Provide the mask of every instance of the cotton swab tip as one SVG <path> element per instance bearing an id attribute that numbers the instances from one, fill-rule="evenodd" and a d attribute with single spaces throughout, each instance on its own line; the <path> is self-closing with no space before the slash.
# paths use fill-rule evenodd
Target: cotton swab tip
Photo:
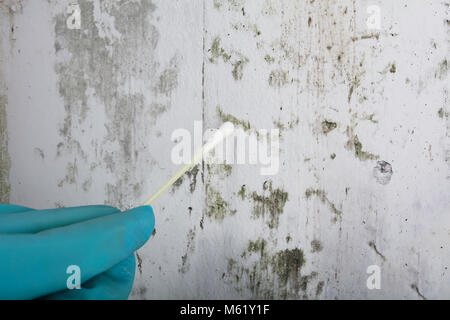
<path id="1" fill-rule="evenodd" d="M 232 134 L 234 130 L 234 126 L 233 123 L 229 122 L 225 122 L 219 129 L 219 131 L 221 131 L 224 137 L 226 137 Z"/>

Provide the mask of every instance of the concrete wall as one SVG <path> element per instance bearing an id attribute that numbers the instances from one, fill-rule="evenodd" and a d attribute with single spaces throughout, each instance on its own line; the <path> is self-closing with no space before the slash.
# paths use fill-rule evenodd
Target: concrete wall
<path id="1" fill-rule="evenodd" d="M 258 165 L 198 165 L 155 203 L 156 229 L 151 239 L 137 254 L 138 268 L 131 298 L 287 298 L 291 299 L 396 298 L 405 299 L 450 298 L 450 179 L 449 30 L 450 2 L 443 0 L 376 1 L 288 0 L 103 1 L 3 0 L 0 6 L 0 201 L 40 208 L 105 203 L 124 209 L 138 205 L 178 168 L 171 160 L 172 132 L 181 127 L 193 132 L 194 121 L 203 120 L 203 128 L 216 128 L 226 119 L 247 130 L 280 128 L 280 166 L 277 175 L 262 176 Z M 366 283 L 370 264 L 381 268 L 381 289 L 368 290 Z M 80 29 L 69 29 L 67 7 L 72 3 L 80 5 Z M 380 6 L 380 29 L 368 29 L 369 5 Z"/>

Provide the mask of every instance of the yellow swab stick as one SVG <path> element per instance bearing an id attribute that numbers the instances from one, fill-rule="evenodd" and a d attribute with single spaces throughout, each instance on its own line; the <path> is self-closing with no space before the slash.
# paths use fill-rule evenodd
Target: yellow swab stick
<path id="1" fill-rule="evenodd" d="M 227 137 L 233 133 L 234 129 L 234 125 L 230 122 L 225 122 L 202 147 L 197 150 L 194 154 L 190 161 L 179 168 L 168 180 L 147 199 L 142 205 L 152 205 L 153 202 L 170 187 L 183 175 L 202 159 L 206 155 L 218 145 L 222 141 Z"/>

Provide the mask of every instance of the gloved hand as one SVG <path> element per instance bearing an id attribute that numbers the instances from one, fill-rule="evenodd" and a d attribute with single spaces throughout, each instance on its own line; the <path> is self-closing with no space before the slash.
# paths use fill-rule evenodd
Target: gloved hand
<path id="1" fill-rule="evenodd" d="M 116 208 L 102 205 L 43 210 L 38 210 L 7 204 L 0 204 L 0 299 L 32 299 L 36 298 L 55 299 L 127 299 L 133 283 L 135 271 L 135 261 L 134 252 L 148 240 L 154 228 L 154 216 L 151 206 L 144 206 L 121 212 Z M 73 271 L 68 272 L 68 266 L 78 266 L 81 277 L 81 289 L 68 289 L 67 282 Z"/>

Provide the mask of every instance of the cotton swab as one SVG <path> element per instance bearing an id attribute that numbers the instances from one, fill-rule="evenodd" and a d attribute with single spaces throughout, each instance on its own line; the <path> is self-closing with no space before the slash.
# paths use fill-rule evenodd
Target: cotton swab
<path id="1" fill-rule="evenodd" d="M 230 122 L 225 122 L 202 147 L 197 150 L 194 154 L 190 161 L 179 168 L 168 180 L 147 199 L 142 205 L 150 205 L 162 194 L 170 187 L 183 175 L 202 159 L 206 155 L 212 150 L 221 142 L 227 137 L 233 133 L 234 129 L 234 125 Z"/>

